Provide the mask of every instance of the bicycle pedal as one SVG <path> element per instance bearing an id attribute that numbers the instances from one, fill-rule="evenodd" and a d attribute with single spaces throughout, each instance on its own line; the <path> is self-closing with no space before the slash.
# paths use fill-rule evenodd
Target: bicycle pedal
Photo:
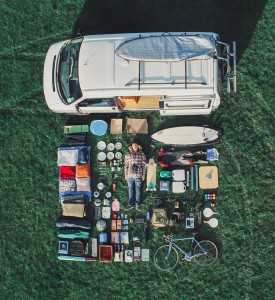
<path id="1" fill-rule="evenodd" d="M 184 258 L 186 261 L 191 261 L 193 259 L 191 257 L 187 256 Z"/>
<path id="2" fill-rule="evenodd" d="M 186 254 L 183 259 L 187 261 L 191 261 L 192 259 L 192 253 L 186 253 Z"/>

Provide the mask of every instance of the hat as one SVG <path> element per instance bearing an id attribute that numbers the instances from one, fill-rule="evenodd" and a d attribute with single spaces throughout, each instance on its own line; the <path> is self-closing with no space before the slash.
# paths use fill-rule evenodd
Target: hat
<path id="1" fill-rule="evenodd" d="M 135 143 L 136 144 L 140 145 L 139 141 L 135 138 L 134 138 L 131 143 L 131 145 Z"/>

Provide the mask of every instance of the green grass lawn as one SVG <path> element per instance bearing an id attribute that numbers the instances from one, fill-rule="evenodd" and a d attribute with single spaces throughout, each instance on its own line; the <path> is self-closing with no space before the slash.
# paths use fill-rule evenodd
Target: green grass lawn
<path id="1" fill-rule="evenodd" d="M 275 71 L 274 66 L 274 27 L 275 1 L 259 1 L 238 0 L 233 3 L 224 0 L 126 1 L 119 0 L 93 1 L 50 0 L 42 1 L 1 0 L 0 5 L 1 25 L 0 38 L 2 46 L 0 52 L 1 69 L 0 76 L 0 158 L 1 162 L 0 207 L 0 283 L 1 299 L 177 299 L 273 299 L 274 290 L 273 283 L 274 273 L 272 263 L 274 252 L 272 237 L 274 221 L 274 104 Z M 218 147 L 220 153 L 218 202 L 216 206 L 219 216 L 219 227 L 212 231 L 204 225 L 202 233 L 216 241 L 220 251 L 218 262 L 209 268 L 201 268 L 193 263 L 181 262 L 179 267 L 170 273 L 162 273 L 153 266 L 152 257 L 153 251 L 162 243 L 161 236 L 172 229 L 154 229 L 149 244 L 143 244 L 151 249 L 151 261 L 147 263 L 113 264 L 66 262 L 57 261 L 57 232 L 55 221 L 61 212 L 58 197 L 57 148 L 66 140 L 62 130 L 66 124 L 88 124 L 91 120 L 99 118 L 110 120 L 111 116 L 70 117 L 51 113 L 45 104 L 42 85 L 43 61 L 48 48 L 52 43 L 72 37 L 80 28 L 84 34 L 147 31 L 213 31 L 219 33 L 223 41 L 228 42 L 236 38 L 238 49 L 238 95 L 225 95 L 219 110 L 208 117 L 174 117 L 160 118 L 158 114 L 128 114 L 139 119 L 147 116 L 151 134 L 159 129 L 177 125 L 201 125 L 207 123 L 217 125 L 223 129 L 224 135 Z M 120 201 L 125 207 L 127 199 L 125 183 L 121 180 L 118 184 Z M 144 192 L 144 205 L 151 206 L 155 203 L 151 195 Z M 134 136 L 125 133 L 122 137 L 125 147 Z M 184 198 L 190 196 L 199 199 L 200 195 L 188 193 Z M 146 136 L 143 141 L 145 146 L 151 142 Z M 97 141 L 90 136 L 90 142 L 93 146 Z M 180 235 L 186 234 L 178 228 L 175 232 Z"/>

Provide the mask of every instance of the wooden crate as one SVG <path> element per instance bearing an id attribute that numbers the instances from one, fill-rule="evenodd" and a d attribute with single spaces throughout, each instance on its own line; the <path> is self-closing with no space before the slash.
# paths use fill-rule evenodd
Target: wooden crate
<path id="1" fill-rule="evenodd" d="M 123 123 L 122 125 L 123 120 L 121 119 L 111 119 L 111 123 L 110 132 L 112 134 L 122 134 L 122 133 L 123 128 L 122 130 Z"/>
<path id="2" fill-rule="evenodd" d="M 99 248 L 99 261 L 101 262 L 108 263 L 112 262 L 113 256 L 113 247 L 109 245 L 100 245 Z"/>

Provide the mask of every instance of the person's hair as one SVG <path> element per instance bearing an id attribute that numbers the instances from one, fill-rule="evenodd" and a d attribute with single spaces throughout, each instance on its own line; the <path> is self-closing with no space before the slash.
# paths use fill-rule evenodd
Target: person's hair
<path id="1" fill-rule="evenodd" d="M 142 149 L 142 148 L 139 144 L 138 142 L 134 141 L 133 141 L 129 147 L 128 146 L 129 151 L 133 151 L 132 143 L 133 144 L 137 144 L 138 146 L 138 150 L 141 151 Z"/>

